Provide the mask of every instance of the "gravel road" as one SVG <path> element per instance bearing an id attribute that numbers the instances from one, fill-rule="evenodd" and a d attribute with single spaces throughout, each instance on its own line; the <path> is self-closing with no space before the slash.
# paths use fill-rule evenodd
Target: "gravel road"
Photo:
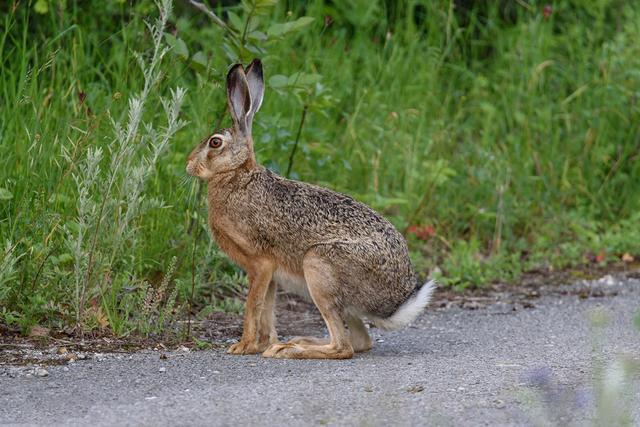
<path id="1" fill-rule="evenodd" d="M 109 354 L 63 366 L 45 366 L 46 373 L 25 374 L 7 371 L 0 375 L 0 424 L 42 425 L 372 425 L 581 425 L 597 416 L 626 416 L 631 425 L 640 425 L 640 332 L 633 325 L 633 319 L 640 310 L 640 281 L 636 279 L 599 281 L 592 284 L 613 291 L 600 298 L 583 298 L 570 292 L 563 296 L 544 296 L 537 300 L 534 308 L 515 310 L 499 302 L 474 310 L 451 308 L 427 311 L 412 327 L 392 333 L 371 330 L 375 340 L 374 350 L 346 361 L 291 361 L 227 355 L 221 350 L 166 352 L 166 358 L 152 351 L 129 354 Z M 630 367 L 636 369 L 635 374 L 624 370 Z"/>

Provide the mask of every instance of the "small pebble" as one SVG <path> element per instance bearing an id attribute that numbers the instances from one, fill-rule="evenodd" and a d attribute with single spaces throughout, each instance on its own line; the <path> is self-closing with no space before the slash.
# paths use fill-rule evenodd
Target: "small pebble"
<path id="1" fill-rule="evenodd" d="M 162 373 L 166 372 L 166 368 L 165 367 L 161 367 L 157 370 Z"/>
<path id="2" fill-rule="evenodd" d="M 414 385 L 407 388 L 407 392 L 414 393 L 418 393 L 423 391 L 424 389 L 425 388 L 421 385 Z"/>
<path id="3" fill-rule="evenodd" d="M 48 371 L 45 369 L 41 367 L 36 367 L 34 370 L 34 375 L 38 377 L 45 377 L 49 375 Z"/>

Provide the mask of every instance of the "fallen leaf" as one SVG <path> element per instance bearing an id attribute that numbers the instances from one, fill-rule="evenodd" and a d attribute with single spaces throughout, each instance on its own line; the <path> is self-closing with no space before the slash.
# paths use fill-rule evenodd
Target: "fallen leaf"
<path id="1" fill-rule="evenodd" d="M 621 261 L 629 263 L 634 262 L 634 260 L 635 260 L 633 256 L 627 252 L 621 256 Z"/>

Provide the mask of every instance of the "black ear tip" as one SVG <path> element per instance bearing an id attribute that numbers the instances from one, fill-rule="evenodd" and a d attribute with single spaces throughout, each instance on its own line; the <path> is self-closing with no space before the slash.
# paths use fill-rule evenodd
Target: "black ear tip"
<path id="1" fill-rule="evenodd" d="M 227 79 L 231 78 L 237 71 L 238 73 L 238 69 L 239 67 L 240 71 L 244 71 L 242 64 L 237 63 L 232 66 L 227 75 Z"/>
<path id="2" fill-rule="evenodd" d="M 252 61 L 247 67 L 245 70 L 246 74 L 248 74 L 251 72 L 257 73 L 262 76 L 262 63 L 260 59 L 256 58 L 252 60 Z"/>

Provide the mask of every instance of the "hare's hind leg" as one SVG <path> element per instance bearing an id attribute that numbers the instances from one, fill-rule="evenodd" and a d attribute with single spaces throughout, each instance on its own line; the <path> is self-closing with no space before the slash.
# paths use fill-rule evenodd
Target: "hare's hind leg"
<path id="1" fill-rule="evenodd" d="M 351 343 L 355 352 L 364 352 L 370 350 L 372 347 L 372 341 L 366 328 L 364 322 L 360 318 L 355 315 L 347 315 L 346 322 L 349 328 Z"/>
<path id="2" fill-rule="evenodd" d="M 353 348 L 345 327 L 342 315 L 342 309 L 339 305 L 336 296 L 339 285 L 334 275 L 332 266 L 320 256 L 310 253 L 305 258 L 303 262 L 304 276 L 308 286 L 311 297 L 318 308 L 328 328 L 330 337 L 328 343 L 321 340 L 309 340 L 308 338 L 282 344 L 275 344 L 268 348 L 262 355 L 266 357 L 300 359 L 342 359 L 351 358 L 353 354 Z"/>
<path id="3" fill-rule="evenodd" d="M 372 347 L 372 341 L 362 320 L 358 316 L 351 314 L 346 316 L 346 323 L 349 329 L 349 335 L 354 352 L 364 352 L 370 350 Z M 330 343 L 330 338 L 321 338 L 302 336 L 293 338 L 288 342 L 292 344 L 311 345 L 326 345 Z"/>

